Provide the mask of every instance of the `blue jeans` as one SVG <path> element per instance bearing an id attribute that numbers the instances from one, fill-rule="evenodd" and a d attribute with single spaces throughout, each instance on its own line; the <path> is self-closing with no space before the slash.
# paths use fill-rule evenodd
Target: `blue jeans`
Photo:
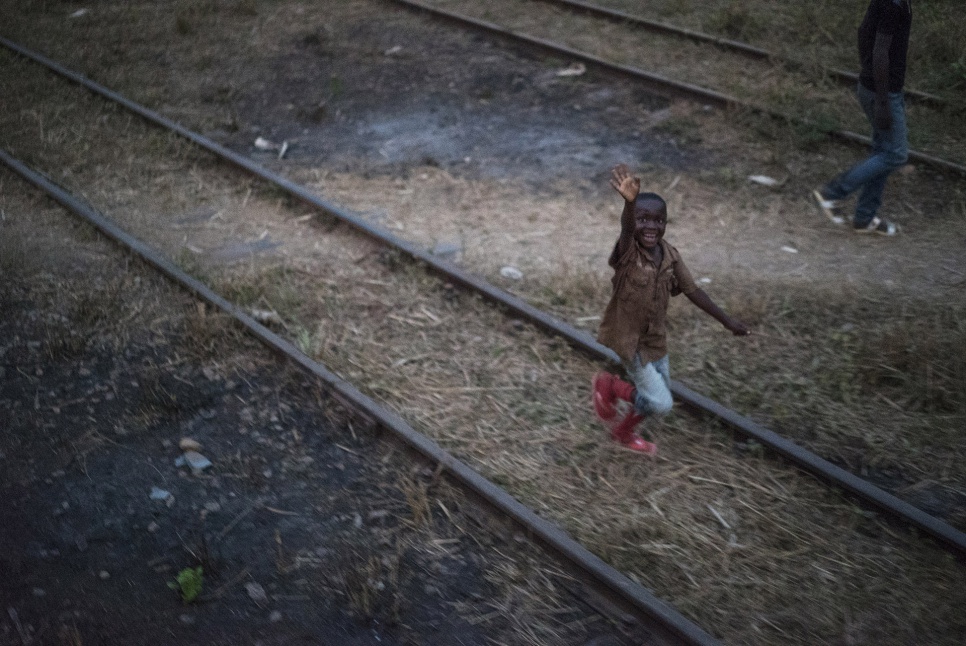
<path id="1" fill-rule="evenodd" d="M 907 129 L 903 96 L 901 92 L 888 94 L 888 104 L 892 119 L 892 127 L 888 130 L 876 129 L 874 122 L 874 112 L 875 94 L 859 83 L 856 91 L 859 102 L 873 128 L 872 154 L 865 160 L 828 183 L 821 192 L 825 199 L 840 200 L 860 189 L 854 220 L 855 227 L 865 226 L 874 218 L 881 204 L 883 192 L 890 173 L 905 164 L 908 158 Z"/>
<path id="2" fill-rule="evenodd" d="M 639 414 L 650 416 L 662 416 L 671 411 L 673 404 L 673 400 L 670 388 L 669 365 L 667 356 L 652 362 L 643 364 L 639 355 L 635 354 L 634 361 L 625 367 L 636 388 L 634 407 Z"/>

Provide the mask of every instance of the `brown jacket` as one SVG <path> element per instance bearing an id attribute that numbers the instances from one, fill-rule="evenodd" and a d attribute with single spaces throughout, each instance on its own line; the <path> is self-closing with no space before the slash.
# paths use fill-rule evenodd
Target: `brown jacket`
<path id="1" fill-rule="evenodd" d="M 638 352 L 643 363 L 654 361 L 667 355 L 666 316 L 670 296 L 693 293 L 698 288 L 676 249 L 664 240 L 659 243 L 663 250 L 663 259 L 660 268 L 655 266 L 653 257 L 635 241 L 620 258 L 616 258 L 617 246 L 610 262 L 615 270 L 612 297 L 605 311 L 598 335 L 600 342 L 615 351 L 623 361 L 630 363 Z"/>

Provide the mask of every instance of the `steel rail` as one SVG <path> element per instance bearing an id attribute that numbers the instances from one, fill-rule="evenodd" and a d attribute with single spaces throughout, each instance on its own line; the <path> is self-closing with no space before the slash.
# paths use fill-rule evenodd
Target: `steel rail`
<path id="1" fill-rule="evenodd" d="M 753 59 L 780 62 L 789 66 L 799 65 L 794 61 L 778 55 L 770 51 L 747 43 L 677 26 L 664 22 L 578 0 L 537 0 L 546 3 L 563 6 L 575 11 L 608 19 L 617 22 L 634 24 L 655 32 L 668 34 L 715 45 L 723 49 L 739 53 Z M 943 107 L 949 104 L 943 97 L 913 89 L 904 90 L 906 97 L 936 107 Z M 843 84 L 856 84 L 860 78 L 857 73 L 839 69 L 827 69 L 825 74 Z"/>
<path id="2" fill-rule="evenodd" d="M 320 210 L 384 244 L 402 251 L 415 260 L 423 263 L 447 279 L 471 290 L 540 328 L 564 338 L 574 347 L 596 358 L 619 364 L 620 360 L 614 352 L 581 331 L 453 264 L 441 259 L 344 209 L 317 196 L 303 187 L 260 166 L 250 159 L 232 151 L 48 59 L 0 37 L 1 44 L 100 95 L 118 103 L 155 124 L 172 130 L 212 153 L 275 185 L 308 205 Z M 809 473 L 856 496 L 867 503 L 918 528 L 939 541 L 944 546 L 966 556 L 966 534 L 784 438 L 768 429 L 673 380 L 672 392 L 685 406 L 721 419 L 737 432 L 754 440 Z"/>
<path id="3" fill-rule="evenodd" d="M 518 42 L 559 55 L 571 58 L 610 72 L 630 77 L 643 84 L 655 93 L 701 101 L 719 108 L 745 110 L 790 123 L 798 123 L 824 131 L 829 137 L 851 144 L 872 145 L 872 138 L 846 130 L 826 130 L 808 119 L 797 117 L 744 101 L 733 96 L 707 88 L 677 80 L 635 67 L 612 62 L 592 54 L 547 40 L 502 27 L 493 23 L 443 10 L 412 0 L 386 0 L 392 3 L 467 27 L 467 26 L 493 34 L 508 40 Z M 908 154 L 909 160 L 929 165 L 943 171 L 966 176 L 966 165 L 951 161 L 923 152 L 910 150 Z"/>
<path id="4" fill-rule="evenodd" d="M 41 174 L 0 149 L 0 161 L 27 181 L 42 190 L 55 201 L 94 227 L 123 248 L 133 253 L 173 282 L 229 316 L 265 345 L 323 382 L 338 399 L 372 419 L 431 461 L 441 466 L 461 484 L 520 525 L 586 575 L 605 587 L 650 620 L 657 622 L 668 632 L 661 636 L 667 642 L 713 646 L 721 643 L 642 586 L 636 583 L 589 551 L 558 526 L 542 518 L 511 495 L 442 448 L 436 442 L 415 430 L 397 414 L 383 407 L 323 365 L 302 353 L 292 344 L 273 332 L 202 282 L 186 273 L 166 256 L 132 235 L 79 199 Z"/>

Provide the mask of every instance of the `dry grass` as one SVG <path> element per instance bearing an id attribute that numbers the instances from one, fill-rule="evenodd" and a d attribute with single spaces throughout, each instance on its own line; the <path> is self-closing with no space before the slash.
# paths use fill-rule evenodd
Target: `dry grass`
<path id="1" fill-rule="evenodd" d="M 322 600 L 341 595 L 361 620 L 391 625 L 399 621 L 400 607 L 413 605 L 411 588 L 428 586 L 427 564 L 438 578 L 449 574 L 441 564 L 468 568 L 469 575 L 488 584 L 474 591 L 472 601 L 461 595 L 454 612 L 508 644 L 546 644 L 533 635 L 553 635 L 559 643 L 585 642 L 588 626 L 598 620 L 582 608 L 576 613 L 568 592 L 553 583 L 560 575 L 537 551 L 524 544 L 509 544 L 501 536 L 507 528 L 489 525 L 467 504 L 461 492 L 435 477 L 427 481 L 423 463 L 413 468 L 392 442 L 373 444 L 373 458 L 382 477 L 363 493 L 361 505 L 397 502 L 400 516 L 412 515 L 403 525 L 390 524 L 371 539 L 332 546 L 341 566 L 322 577 Z M 200 342 L 189 339 L 160 348 L 155 358 L 185 363 L 184 347 L 194 348 L 190 363 L 204 366 L 204 370 L 249 373 L 266 360 L 264 351 L 251 351 L 251 342 L 232 343 L 219 319 L 155 276 L 144 276 L 138 263 L 131 264 L 102 240 L 78 237 L 62 212 L 40 202 L 28 187 L 0 170 L 0 208 L 6 215 L 1 229 L 4 248 L 47 250 L 33 257 L 38 267 L 28 272 L 21 267 L 4 275 L 3 297 L 29 298 L 33 314 L 52 320 L 74 318 L 74 328 L 98 343 L 112 348 L 124 337 L 157 333 L 156 340 L 191 336 L 208 327 L 219 340 Z M 148 428 L 154 418 L 177 413 L 177 402 L 165 386 L 172 373 L 145 362 L 139 374 L 142 418 L 119 421 L 114 431 L 135 432 Z M 276 532 L 277 565 L 282 575 L 303 568 L 302 576 L 327 564 L 314 550 L 291 551 L 280 532 Z M 117 442 L 110 432 L 93 429 L 74 438 L 66 448 L 83 469 L 87 460 Z M 242 457 L 240 452 L 234 457 L 224 456 L 218 467 L 221 478 L 244 478 L 258 488 L 265 482 L 257 455 Z M 203 529 L 198 531 L 196 555 L 207 573 L 215 572 L 217 564 Z M 59 634 L 63 643 L 82 644 L 81 630 L 65 624 Z M 351 414 L 329 403 L 334 425 L 352 427 Z M 305 389 L 304 375 L 292 371 L 285 376 L 293 381 L 279 389 Z M 493 543 L 501 547 L 480 559 L 484 546 Z M 561 625 L 560 619 L 582 618 L 579 624 Z M 445 585 L 441 587 L 463 590 L 467 584 Z M 323 490 L 319 495 L 332 501 L 331 491 Z M 309 524 L 327 522 L 323 514 Z M 70 367 L 76 359 L 60 357 Z M 11 312 L 22 313 L 22 302 Z M 476 567 L 487 573 L 479 577 Z"/>
<path id="2" fill-rule="evenodd" d="M 455 295 L 417 270 L 373 256 L 348 268 L 323 263 L 312 275 L 258 264 L 212 274 L 225 291 L 248 295 L 252 302 L 268 301 L 287 321 L 298 322 L 318 338 L 320 358 L 369 392 L 387 401 L 415 424 L 528 503 L 567 528 L 590 548 L 732 640 L 767 641 L 781 635 L 790 643 L 828 638 L 844 630 L 843 608 L 868 607 L 886 568 L 904 583 L 898 588 L 918 591 L 915 599 L 893 592 L 903 623 L 925 631 L 926 604 L 955 626 L 956 616 L 942 607 L 956 599 L 937 599 L 923 591 L 959 587 L 942 554 L 929 552 L 915 556 L 908 539 L 888 537 L 890 530 L 792 471 L 780 470 L 765 460 L 732 455 L 731 441 L 679 416 L 662 427 L 649 428 L 669 457 L 652 464 L 615 451 L 602 437 L 583 404 L 587 379 L 595 367 L 556 341 L 510 324 L 501 316 L 466 295 Z M 898 635 L 904 630 L 876 611 L 862 620 Z M 814 619 L 807 627 L 777 610 L 789 606 Z M 857 530 L 842 537 L 817 527 L 849 527 Z M 347 279 L 357 286 L 351 292 L 343 289 Z"/>
<path id="3" fill-rule="evenodd" d="M 866 4 L 820 0 L 808 3 L 764 3 L 759 0 L 711 0 L 702 2 L 657 0 L 598 0 L 598 4 L 651 18 L 662 19 L 678 25 L 748 42 L 782 54 L 803 65 L 847 69 L 858 68 L 854 49 L 854 33 L 865 11 Z M 912 86 L 942 95 L 961 98 L 966 88 L 964 72 L 966 32 L 956 16 L 956 7 L 942 0 L 917 0 L 915 4 L 909 76 Z"/>
<path id="4" fill-rule="evenodd" d="M 586 407 L 587 382 L 597 366 L 558 341 L 512 322 L 471 296 L 455 292 L 390 254 L 382 255 L 338 228 L 323 233 L 292 224 L 293 214 L 266 195 L 248 195 L 249 183 L 217 168 L 187 147 L 109 113 L 102 124 L 96 101 L 64 89 L 59 119 L 44 111 L 44 136 L 19 103 L 1 116 L 10 142 L 52 173 L 68 168 L 67 186 L 98 178 L 88 197 L 127 227 L 176 256 L 189 244 L 214 246 L 218 239 L 256 238 L 265 230 L 285 242 L 289 260 L 269 257 L 205 269 L 211 282 L 246 305 L 276 310 L 302 346 L 547 517 L 564 526 L 587 546 L 733 643 L 900 643 L 913 636 L 931 643 L 954 643 L 962 630 L 963 574 L 944 553 L 852 505 L 817 483 L 732 440 L 727 432 L 681 414 L 646 428 L 661 445 L 662 457 L 649 462 L 616 450 L 607 441 Z M 868 399 L 836 400 L 828 397 L 854 376 L 886 388 L 869 361 L 875 347 L 842 329 L 841 307 L 859 322 L 880 319 L 876 338 L 888 347 L 896 300 L 913 304 L 908 286 L 891 299 L 882 287 L 870 288 L 875 274 L 909 270 L 875 267 L 858 277 L 862 297 L 850 299 L 831 288 L 802 288 L 842 270 L 834 264 L 787 283 L 770 277 L 790 274 L 782 252 L 764 253 L 790 237 L 805 255 L 840 243 L 795 223 L 802 214 L 783 194 L 763 198 L 737 179 L 732 193 L 719 182 L 686 177 L 679 182 L 657 170 L 647 178 L 669 188 L 674 235 L 686 243 L 696 270 L 741 264 L 744 252 L 757 258 L 747 275 L 719 270 L 709 288 L 716 296 L 731 293 L 730 308 L 752 320 L 763 334 L 744 345 L 722 338 L 690 309 L 674 306 L 674 371 L 712 395 L 792 428 L 795 420 L 810 419 L 813 446 L 841 451 L 851 446 L 841 429 L 878 427 L 893 411 Z M 468 224 L 466 263 L 491 277 L 500 266 L 548 249 L 515 290 L 574 319 L 597 315 L 608 290 L 602 264 L 614 235 L 612 199 L 568 193 L 543 209 L 514 209 L 533 197 L 518 186 L 457 181 L 440 171 L 406 202 L 375 179 L 361 181 L 321 174 L 328 192 L 369 190 L 362 199 L 389 205 L 409 236 L 427 245 L 458 221 L 445 214 L 470 201 L 480 221 Z M 962 484 L 961 444 L 950 434 L 916 465 L 926 474 Z M 949 346 L 937 343 L 927 365 L 940 365 L 942 402 L 957 392 L 956 365 L 940 359 Z M 942 428 L 944 417 L 924 406 L 895 415 L 908 428 Z M 178 224 L 181 215 L 207 203 L 224 207 L 222 218 L 191 227 Z M 949 253 L 949 245 L 922 234 L 899 249 Z M 897 343 L 886 366 L 907 366 L 909 382 L 919 382 L 907 350 Z M 848 354 L 854 365 L 836 364 L 831 384 L 820 382 L 821 366 Z M 535 234 L 552 222 L 587 233 L 579 238 L 551 228 L 547 243 Z M 886 456 L 888 428 L 862 448 Z M 533 632 L 534 643 L 554 643 L 552 623 Z M 535 213 L 508 226 L 488 213 Z M 922 308 L 937 326 L 950 324 L 937 306 Z M 858 241 L 852 247 L 878 261 L 886 254 Z M 955 213 L 942 212 L 943 234 L 959 226 Z M 39 80 L 20 75 L 31 92 L 49 91 Z M 539 593 L 507 597 L 510 609 Z M 540 577 L 509 568 L 509 580 Z M 418 220 L 419 198 L 434 206 Z M 763 222 L 770 230 L 741 244 Z M 702 133 L 705 141 L 721 141 L 721 132 Z M 844 339 L 827 334 L 832 320 Z M 852 257 L 832 248 L 829 258 Z M 11 63 L 4 78 L 18 77 Z"/>
<path id="5" fill-rule="evenodd" d="M 914 478 L 941 473 L 944 480 L 962 489 L 966 474 L 953 465 L 959 460 L 956 436 L 966 416 L 966 381 L 963 369 L 964 309 L 944 306 L 925 300 L 903 302 L 907 315 L 896 318 L 895 301 L 889 294 L 857 293 L 851 290 L 763 285 L 754 291 L 736 286 L 731 309 L 755 323 L 759 333 L 746 347 L 725 343 L 712 347 L 707 322 L 697 320 L 697 314 L 679 308 L 675 346 L 680 376 L 702 392 L 708 393 L 819 452 L 859 470 L 868 465 Z M 934 449 L 938 445 L 948 446 L 950 453 L 941 458 Z"/>
<path id="6" fill-rule="evenodd" d="M 321 284 L 301 275 L 288 274 L 314 302 L 304 302 L 296 313 L 281 311 L 289 320 L 315 321 L 320 360 L 400 411 L 416 425 L 528 503 L 566 527 L 594 551 L 732 639 L 751 639 L 756 630 L 779 630 L 790 642 L 831 637 L 846 619 L 836 605 L 857 603 L 854 591 L 841 598 L 836 590 L 847 581 L 880 577 L 885 568 L 897 568 L 913 587 L 940 573 L 947 559 L 937 553 L 936 569 L 923 580 L 912 570 L 902 547 L 888 545 L 900 535 L 793 472 L 776 469 L 765 457 L 735 453 L 726 435 L 709 435 L 691 420 L 680 416 L 648 429 L 672 458 L 649 464 L 614 450 L 604 441 L 582 402 L 592 366 L 555 341 L 524 327 L 520 329 L 465 296 L 454 297 L 420 272 L 397 268 L 391 273 L 374 265 L 366 274 L 369 281 L 348 292 L 340 285 Z M 712 609 L 728 607 L 737 621 L 724 627 Z M 903 613 L 908 621 L 920 611 L 906 598 Z M 849 528 L 843 537 L 820 528 L 826 526 Z M 796 616 L 764 609 L 798 607 Z M 749 592 L 740 601 L 732 596 L 736 588 Z M 872 632 L 882 639 L 897 626 Z M 808 626 L 796 621 L 799 616 L 811 617 Z M 754 616 L 751 626 L 736 618 Z M 875 624 L 890 621 L 875 613 Z M 791 563 L 792 573 L 778 565 Z"/>
<path id="7" fill-rule="evenodd" d="M 793 50 L 792 59 L 802 63 L 790 66 L 754 61 L 726 51 L 678 38 L 588 17 L 548 4 L 507 0 L 483 5 L 456 0 L 438 0 L 434 5 L 466 15 L 481 17 L 517 31 L 559 42 L 621 64 L 633 66 L 729 94 L 747 102 L 811 121 L 811 125 L 799 126 L 803 143 L 823 140 L 825 131 L 842 129 L 865 133 L 869 128 L 850 91 L 824 78 L 824 65 L 819 59 L 826 53 L 827 41 L 805 42 L 800 34 L 813 35 L 828 25 L 849 25 L 846 43 L 853 48 L 855 28 L 862 16 L 854 17 L 857 5 L 827 2 L 820 8 L 810 4 L 778 8 L 749 0 L 738 0 L 691 8 L 705 30 L 725 36 L 759 42 L 764 35 L 778 53 Z M 910 139 L 912 146 L 961 163 L 966 137 L 957 107 L 966 91 L 966 36 L 963 31 L 940 35 L 936 27 L 943 19 L 958 23 L 947 8 L 935 2 L 924 7 L 917 6 L 917 13 L 923 13 L 922 40 L 929 55 L 918 59 L 914 52 L 912 60 L 925 68 L 926 88 L 938 86 L 940 93 L 951 97 L 953 108 L 937 111 L 919 106 L 912 108 Z M 636 6 L 632 11 L 650 14 L 658 9 Z M 918 79 L 919 67 L 911 69 L 909 80 Z"/>

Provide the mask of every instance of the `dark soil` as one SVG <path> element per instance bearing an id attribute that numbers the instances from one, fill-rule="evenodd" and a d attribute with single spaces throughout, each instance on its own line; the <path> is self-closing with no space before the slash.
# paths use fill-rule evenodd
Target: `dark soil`
<path id="1" fill-rule="evenodd" d="M 667 116 L 668 102 L 633 84 L 599 73 L 576 76 L 557 76 L 571 62 L 516 50 L 512 45 L 429 20 L 414 20 L 404 11 L 386 6 L 389 20 L 377 22 L 366 19 L 311 26 L 291 42 L 279 44 L 277 55 L 259 58 L 258 65 L 245 70 L 245 85 L 225 85 L 223 94 L 230 96 L 231 128 L 212 134 L 240 152 L 268 158 L 252 146 L 259 135 L 277 144 L 292 142 L 286 158 L 291 162 L 339 170 L 405 174 L 410 167 L 438 166 L 460 177 L 518 178 L 537 183 L 575 178 L 597 179 L 617 161 L 626 160 L 674 169 L 695 168 L 708 161 L 693 150 L 685 150 L 669 135 L 646 130 Z M 206 97 L 209 103 L 222 101 L 217 92 Z"/>
<path id="2" fill-rule="evenodd" d="M 494 536 L 492 529 L 513 539 L 429 469 L 365 423 L 339 410 L 311 380 L 270 356 L 223 320 L 152 278 L 137 262 L 129 272 L 113 257 L 84 264 L 77 246 L 54 251 L 62 270 L 47 266 L 40 272 L 6 271 L 0 294 L 0 474 L 0 644 L 457 644 L 526 643 L 514 621 L 535 621 L 498 572 L 516 571 L 521 589 L 542 578 L 526 545 Z M 556 619 L 564 643 L 580 643 L 609 631 L 594 613 L 571 597 Z M 201 566 L 204 582 L 199 599 L 185 604 L 169 585 L 181 570 Z M 214 465 L 199 472 L 180 464 L 180 439 L 194 438 Z M 167 500 L 151 499 L 155 487 L 170 492 Z"/>

